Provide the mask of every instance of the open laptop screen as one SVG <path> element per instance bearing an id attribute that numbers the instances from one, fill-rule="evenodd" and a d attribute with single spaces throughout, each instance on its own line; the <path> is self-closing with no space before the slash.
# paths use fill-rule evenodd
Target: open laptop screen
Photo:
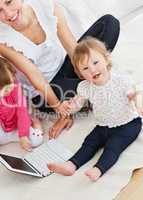
<path id="1" fill-rule="evenodd" d="M 0 155 L 4 161 L 6 161 L 13 169 L 22 170 L 20 171 L 25 171 L 29 172 L 36 173 L 28 164 L 27 165 L 25 161 L 24 163 L 24 160 L 20 158 L 14 157 L 7 155 L 0 154 Z"/>

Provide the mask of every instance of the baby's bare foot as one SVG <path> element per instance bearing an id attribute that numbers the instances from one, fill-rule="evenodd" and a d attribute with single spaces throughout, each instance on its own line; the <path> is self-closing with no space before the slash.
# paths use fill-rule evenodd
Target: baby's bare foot
<path id="1" fill-rule="evenodd" d="M 48 169 L 53 172 L 66 176 L 70 176 L 74 174 L 76 169 L 76 166 L 70 161 L 63 163 L 58 163 L 60 164 L 56 163 L 52 163 L 48 164 Z"/>
<path id="2" fill-rule="evenodd" d="M 89 177 L 88 178 L 92 181 L 96 181 L 100 178 L 101 174 L 101 172 L 99 168 L 95 167 L 90 169 L 89 168 L 86 172 L 85 170 L 85 175 Z"/>

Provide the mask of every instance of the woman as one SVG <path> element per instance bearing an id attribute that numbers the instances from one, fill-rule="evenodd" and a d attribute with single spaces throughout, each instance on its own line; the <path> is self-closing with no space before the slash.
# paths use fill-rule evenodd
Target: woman
<path id="1" fill-rule="evenodd" d="M 17 69 L 18 76 L 21 82 L 26 85 L 33 102 L 42 111 L 50 112 L 49 106 L 62 115 L 67 113 L 67 109 L 62 101 L 74 93 L 77 85 L 80 80 L 74 72 L 70 59 L 72 57 L 73 51 L 76 45 L 76 40 L 69 29 L 60 7 L 56 4 L 53 4 L 52 0 L 27 0 L 23 2 L 22 0 L 0 0 L 0 54 L 14 64 Z M 89 29 L 80 39 L 88 35 L 95 36 L 106 44 L 108 49 L 112 51 L 117 41 L 119 34 L 119 21 L 110 15 L 105 15 L 92 25 Z M 56 137 L 62 129 L 71 124 L 71 119 L 67 117 L 61 117 L 55 125 L 51 132 L 51 137 Z M 68 54 L 65 59 L 62 47 L 61 48 L 60 42 Z M 46 103 L 43 103 L 42 98 L 43 94 Z"/>

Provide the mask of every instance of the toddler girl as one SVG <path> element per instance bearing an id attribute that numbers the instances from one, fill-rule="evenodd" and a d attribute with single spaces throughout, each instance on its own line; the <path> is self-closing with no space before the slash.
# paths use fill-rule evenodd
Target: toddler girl
<path id="1" fill-rule="evenodd" d="M 38 119 L 33 119 L 33 121 L 32 122 L 28 113 L 27 105 L 25 96 L 23 94 L 22 89 L 20 84 L 16 79 L 15 74 L 16 76 L 16 72 L 12 65 L 5 59 L 1 57 L 0 58 L 0 144 L 6 144 L 10 142 L 14 142 L 19 141 L 21 147 L 28 151 L 30 151 L 32 147 L 33 145 L 33 147 L 37 146 L 41 144 L 43 140 L 43 136 L 42 132 L 41 125 Z M 32 129 L 31 124 L 31 122 L 33 127 Z"/>
<path id="2" fill-rule="evenodd" d="M 80 78 L 85 79 L 79 83 L 77 90 L 77 95 L 68 103 L 72 113 L 73 113 L 81 109 L 86 100 L 89 100 L 93 107 L 95 127 L 85 139 L 81 147 L 69 161 L 61 164 L 53 163 L 48 164 L 48 168 L 52 171 L 66 176 L 74 174 L 76 170 L 91 159 L 100 148 L 104 147 L 104 151 L 96 164 L 85 172 L 86 176 L 93 181 L 97 181 L 102 175 L 116 163 L 121 153 L 131 144 L 135 141 L 141 131 L 142 123 L 138 113 L 142 114 L 141 96 L 140 91 L 136 91 L 128 75 L 111 69 L 110 54 L 103 43 L 98 40 L 88 37 L 77 44 L 74 53 L 72 61 L 75 67 L 75 70 L 80 77 Z"/>

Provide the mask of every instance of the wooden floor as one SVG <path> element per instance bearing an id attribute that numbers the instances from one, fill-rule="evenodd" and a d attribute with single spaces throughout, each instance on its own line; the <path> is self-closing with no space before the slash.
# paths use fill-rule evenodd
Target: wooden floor
<path id="1" fill-rule="evenodd" d="M 120 193 L 115 199 L 116 200 L 143 200 L 143 168 L 138 170 L 137 170 L 134 172 L 132 177 L 129 183 Z"/>

